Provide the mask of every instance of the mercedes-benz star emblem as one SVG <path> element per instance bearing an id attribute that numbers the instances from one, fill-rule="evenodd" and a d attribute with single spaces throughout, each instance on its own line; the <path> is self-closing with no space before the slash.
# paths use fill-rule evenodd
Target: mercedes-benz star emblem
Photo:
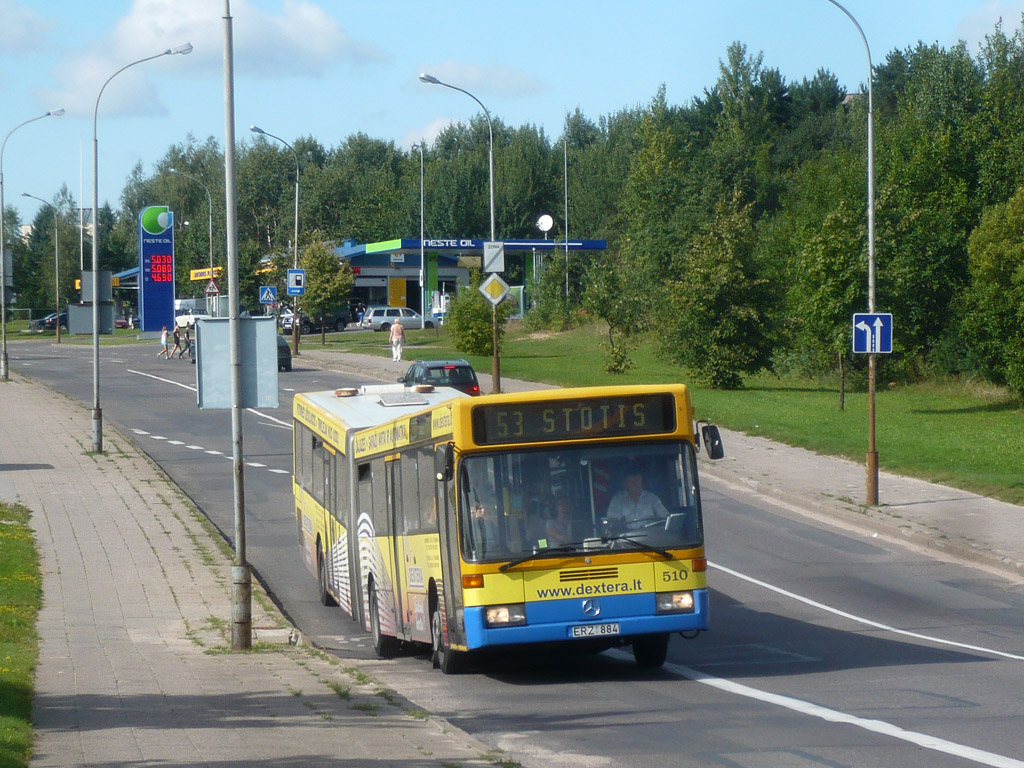
<path id="1" fill-rule="evenodd" d="M 601 609 L 599 602 L 593 599 L 588 599 L 583 601 L 582 608 L 584 614 L 591 617 L 596 617 L 600 615 Z"/>

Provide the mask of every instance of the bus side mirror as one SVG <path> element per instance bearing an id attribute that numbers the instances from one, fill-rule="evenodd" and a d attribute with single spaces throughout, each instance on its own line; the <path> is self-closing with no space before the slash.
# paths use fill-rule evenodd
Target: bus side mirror
<path id="1" fill-rule="evenodd" d="M 724 449 L 721 439 L 719 430 L 716 425 L 704 424 L 700 430 L 706 453 L 709 459 L 716 460 L 724 457 Z"/>
<path id="2" fill-rule="evenodd" d="M 436 447 L 434 460 L 435 476 L 437 481 L 451 481 L 454 475 L 454 464 L 453 447 L 452 443 L 445 443 Z"/>

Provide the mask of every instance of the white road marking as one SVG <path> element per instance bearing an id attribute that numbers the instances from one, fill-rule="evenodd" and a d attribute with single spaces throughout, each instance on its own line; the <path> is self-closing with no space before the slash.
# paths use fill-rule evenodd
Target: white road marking
<path id="1" fill-rule="evenodd" d="M 290 470 L 286 470 L 270 468 L 268 471 L 273 473 L 282 474 L 290 474 Z"/>
<path id="2" fill-rule="evenodd" d="M 261 463 L 255 462 L 246 462 L 246 465 L 251 467 L 258 468 L 265 468 L 266 466 L 267 465 Z"/>
<path id="3" fill-rule="evenodd" d="M 724 566 L 709 561 L 708 565 L 730 575 L 823 611 L 869 626 L 896 634 L 942 645 L 989 654 L 1013 660 L 1024 661 L 1024 656 L 975 645 L 967 644 L 901 629 L 852 614 L 810 599 L 746 575 Z"/>
<path id="4" fill-rule="evenodd" d="M 185 447 L 191 450 L 205 450 L 202 446 L 196 445 L 188 445 Z"/>
<path id="5" fill-rule="evenodd" d="M 846 724 L 911 743 L 924 748 L 963 758 L 979 764 L 1001 768 L 1024 768 L 1024 762 L 1004 756 L 970 747 L 925 734 L 906 730 L 898 726 L 882 721 L 862 718 L 793 698 L 765 692 L 736 682 L 712 676 L 688 667 L 666 662 L 665 668 L 695 682 L 733 694 L 756 700 L 833 723 Z M 622 651 L 614 651 L 616 656 L 629 659 L 629 654 Z"/>
<path id="6" fill-rule="evenodd" d="M 135 434 L 142 435 L 146 435 L 150 434 L 150 433 L 144 430 L 133 428 L 132 430 Z"/>
<path id="7" fill-rule="evenodd" d="M 159 435 L 150 435 L 151 439 L 158 440 L 167 440 L 167 437 Z"/>
<path id="8" fill-rule="evenodd" d="M 151 374 L 132 369 L 128 369 L 129 373 L 135 374 L 180 387 L 188 390 L 192 392 L 197 392 L 197 388 L 192 386 Z M 247 408 L 246 411 L 259 418 L 267 420 L 280 427 L 291 430 L 292 425 L 275 417 L 252 408 Z M 284 391 L 294 391 L 289 389 Z"/>
<path id="9" fill-rule="evenodd" d="M 175 440 L 169 440 L 168 443 L 172 445 L 184 445 L 183 441 Z"/>
<path id="10" fill-rule="evenodd" d="M 206 450 L 205 453 L 212 455 L 224 455 L 222 451 L 214 450 Z"/>

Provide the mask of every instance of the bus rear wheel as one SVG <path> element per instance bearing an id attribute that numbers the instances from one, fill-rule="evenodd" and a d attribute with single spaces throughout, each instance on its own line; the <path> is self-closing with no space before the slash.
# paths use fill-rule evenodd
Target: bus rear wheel
<path id="1" fill-rule="evenodd" d="M 318 586 L 319 599 L 322 605 L 327 606 L 336 606 L 337 603 L 329 591 L 327 581 L 325 559 L 318 546 L 317 553 L 317 564 Z"/>
<path id="2" fill-rule="evenodd" d="M 666 661 L 668 645 L 670 637 L 668 633 L 639 636 L 632 643 L 634 657 L 636 662 L 640 667 L 649 668 L 660 668 Z"/>
<path id="3" fill-rule="evenodd" d="M 434 668 L 440 668 L 443 674 L 456 674 L 461 671 L 463 664 L 463 658 L 461 653 L 450 648 L 444 637 L 442 622 L 442 614 L 439 607 L 435 607 L 431 614 L 432 661 Z"/>
<path id="4" fill-rule="evenodd" d="M 396 655 L 398 648 L 398 639 L 383 634 L 381 628 L 376 586 L 371 582 L 369 589 L 369 615 L 373 649 L 377 656 L 382 659 L 391 659 Z"/>

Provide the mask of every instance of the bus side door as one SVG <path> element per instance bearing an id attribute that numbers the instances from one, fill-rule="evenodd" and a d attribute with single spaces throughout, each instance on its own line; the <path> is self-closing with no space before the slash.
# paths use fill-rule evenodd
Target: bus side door
<path id="1" fill-rule="evenodd" d="M 388 522 L 391 535 L 389 539 L 390 545 L 388 554 L 390 559 L 395 616 L 395 624 L 398 637 L 408 638 L 404 620 L 406 594 L 404 551 L 405 547 L 405 531 L 402 500 L 401 463 L 397 455 L 388 459 L 386 465 L 386 485 Z"/>

